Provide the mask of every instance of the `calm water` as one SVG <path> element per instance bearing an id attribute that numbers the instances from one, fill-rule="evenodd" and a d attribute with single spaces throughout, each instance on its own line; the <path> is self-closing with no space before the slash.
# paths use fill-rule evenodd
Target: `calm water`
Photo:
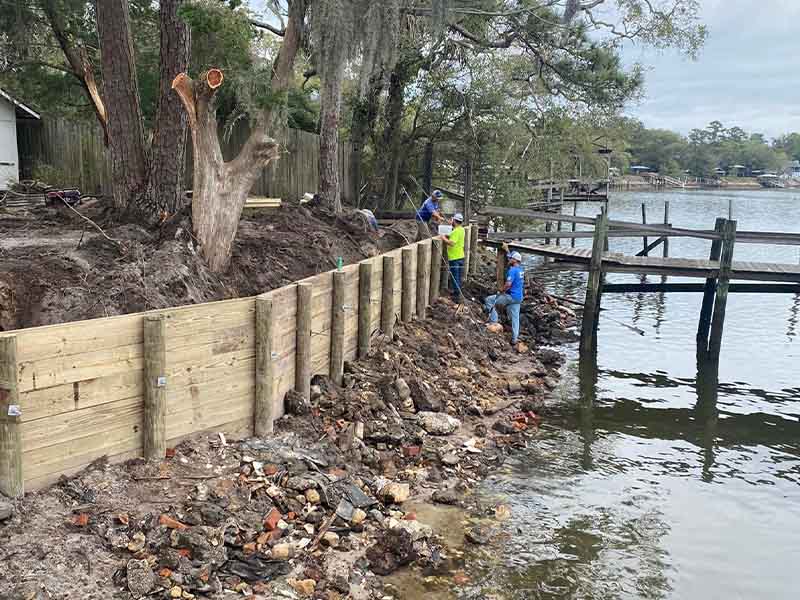
<path id="1" fill-rule="evenodd" d="M 464 597 L 576 599 L 643 598 L 698 599 L 797 599 L 800 593 L 800 494 L 800 295 L 730 294 L 718 378 L 697 373 L 695 339 L 701 294 L 608 294 L 603 297 L 604 316 L 600 319 L 597 370 L 572 360 L 554 404 L 556 412 L 532 446 L 482 488 L 487 498 L 505 501 L 512 506 L 511 537 L 500 553 L 471 559 L 470 569 L 475 587 L 461 592 Z M 671 202 L 671 220 L 675 226 L 713 229 L 714 218 L 727 215 L 729 198 L 740 229 L 800 232 L 800 192 L 728 192 L 724 193 L 643 193 L 615 195 L 609 205 L 611 218 L 640 220 L 643 200 L 651 222 L 663 221 L 664 200 Z M 799 263 L 800 248 L 738 244 L 734 258 Z M 554 293 L 583 300 L 583 274 L 544 275 Z M 709 241 L 672 239 L 671 256 L 708 257 Z M 631 253 L 641 250 L 642 241 L 616 238 L 609 249 Z M 577 214 L 594 216 L 599 205 L 581 204 Z M 608 282 L 635 282 L 639 276 L 609 275 Z M 643 336 L 620 323 L 641 329 Z"/>

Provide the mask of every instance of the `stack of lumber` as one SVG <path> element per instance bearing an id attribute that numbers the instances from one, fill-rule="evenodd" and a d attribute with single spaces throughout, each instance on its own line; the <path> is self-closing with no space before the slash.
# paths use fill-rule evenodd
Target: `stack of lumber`
<path id="1" fill-rule="evenodd" d="M 279 198 L 255 197 L 249 197 L 245 204 L 245 209 L 272 209 L 281 207 L 282 200 Z"/>

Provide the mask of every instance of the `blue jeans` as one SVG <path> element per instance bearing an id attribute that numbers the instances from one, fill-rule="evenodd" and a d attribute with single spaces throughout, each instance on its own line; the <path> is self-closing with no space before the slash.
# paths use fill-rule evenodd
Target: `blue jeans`
<path id="1" fill-rule="evenodd" d="M 509 295 L 504 293 L 490 296 L 486 298 L 484 306 L 485 310 L 489 311 L 489 318 L 491 323 L 497 323 L 499 319 L 497 311 L 497 306 L 504 307 L 507 315 L 511 321 L 512 327 L 512 344 L 516 344 L 519 336 L 520 322 L 520 315 L 521 301 L 516 301 Z"/>
<path id="2" fill-rule="evenodd" d="M 449 271 L 451 279 L 450 283 L 452 284 L 452 297 L 454 301 L 458 303 L 461 302 L 462 292 L 462 280 L 464 264 L 464 259 L 458 259 L 449 261 Z"/>

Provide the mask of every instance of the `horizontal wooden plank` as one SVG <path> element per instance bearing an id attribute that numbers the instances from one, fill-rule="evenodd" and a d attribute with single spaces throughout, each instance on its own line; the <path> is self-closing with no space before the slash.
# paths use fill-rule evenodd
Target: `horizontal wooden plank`
<path id="1" fill-rule="evenodd" d="M 22 412 L 22 421 L 26 422 L 129 398 L 139 397 L 143 396 L 143 371 L 134 370 L 115 375 L 56 386 L 39 390 L 20 393 L 20 401 Z"/>
<path id="2" fill-rule="evenodd" d="M 85 347 L 83 353 L 42 359 L 31 362 L 23 362 L 19 363 L 18 380 L 19 388 L 21 392 L 116 375 L 143 369 L 143 343 L 94 350 L 92 346 Z"/>
<path id="3" fill-rule="evenodd" d="M 167 439 L 170 440 L 182 436 L 221 427 L 230 422 L 246 419 L 253 419 L 254 405 L 253 395 L 248 393 L 241 396 L 226 397 L 222 402 L 219 397 L 210 399 L 207 403 L 193 405 L 180 412 L 172 414 L 167 421 Z"/>
<path id="4" fill-rule="evenodd" d="M 85 353 L 89 349 L 93 351 L 108 350 L 143 343 L 142 314 L 130 315 L 90 320 L 18 330 L 15 332 L 18 339 L 18 361 L 23 364 L 54 358 L 72 356 Z"/>
<path id="5" fill-rule="evenodd" d="M 231 352 L 214 353 L 214 344 L 195 348 L 185 352 L 180 356 L 180 360 L 168 360 L 167 364 L 168 386 L 171 380 L 188 373 L 202 371 L 207 369 L 228 368 L 234 368 L 255 358 L 255 348 L 245 348 Z"/>
<path id="6" fill-rule="evenodd" d="M 93 435 L 101 435 L 106 431 L 127 428 L 132 436 L 138 435 L 141 429 L 143 410 L 143 398 L 135 397 L 81 409 L 28 422 L 23 422 L 21 426 L 24 452 L 65 443 L 77 439 L 87 438 Z"/>

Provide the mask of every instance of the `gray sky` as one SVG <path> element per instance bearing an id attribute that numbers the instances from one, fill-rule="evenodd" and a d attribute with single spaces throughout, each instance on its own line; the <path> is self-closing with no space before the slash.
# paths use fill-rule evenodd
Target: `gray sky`
<path id="1" fill-rule="evenodd" d="M 626 63 L 640 62 L 647 68 L 645 98 L 638 105 L 629 107 L 626 113 L 641 120 L 649 127 L 669 129 L 685 133 L 694 128 L 704 128 L 711 120 L 719 120 L 728 127 L 737 125 L 749 132 L 759 132 L 771 137 L 800 129 L 800 0 L 701 0 L 703 7 L 703 20 L 709 29 L 709 37 L 696 62 L 684 58 L 674 51 L 658 52 L 630 46 L 623 53 Z"/>

